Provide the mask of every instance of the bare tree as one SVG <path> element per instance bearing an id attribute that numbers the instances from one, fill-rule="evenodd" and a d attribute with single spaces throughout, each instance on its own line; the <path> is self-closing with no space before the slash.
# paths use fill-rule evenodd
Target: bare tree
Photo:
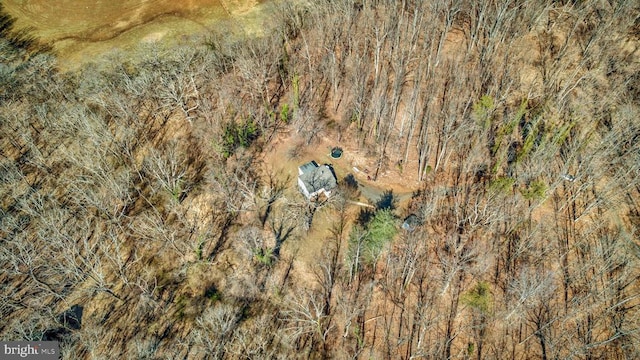
<path id="1" fill-rule="evenodd" d="M 232 305 L 222 304 L 207 309 L 200 315 L 196 321 L 196 329 L 193 334 L 195 344 L 200 348 L 199 351 L 217 358 L 223 358 L 227 352 L 239 322 L 242 309 Z"/>

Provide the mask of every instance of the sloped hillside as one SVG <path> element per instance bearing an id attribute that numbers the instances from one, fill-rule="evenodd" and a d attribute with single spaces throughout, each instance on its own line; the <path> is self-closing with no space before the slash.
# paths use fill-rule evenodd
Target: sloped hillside
<path id="1" fill-rule="evenodd" d="M 54 54 L 28 33 L 17 31 L 12 17 L 0 17 L 0 319 L 0 338 L 7 340 L 59 340 L 64 359 L 346 358 L 627 359 L 639 358 L 640 246 L 638 239 L 640 185 L 638 23 L 640 10 L 634 1 L 380 1 L 276 2 L 259 38 L 247 38 L 226 28 L 205 35 L 206 41 L 166 49 L 145 45 L 132 56 L 118 52 L 68 72 L 59 71 Z M 326 202 L 309 202 L 295 190 L 295 181 L 279 170 L 302 161 L 301 154 L 317 154 L 328 138 L 337 140 L 367 174 L 348 176 L 355 163 L 337 164 L 340 186 Z M 393 192 L 385 192 L 367 208 L 353 204 L 363 201 L 361 184 L 397 184 L 401 178 L 414 192 L 399 204 Z M 412 224 L 401 226 L 410 213 Z"/>

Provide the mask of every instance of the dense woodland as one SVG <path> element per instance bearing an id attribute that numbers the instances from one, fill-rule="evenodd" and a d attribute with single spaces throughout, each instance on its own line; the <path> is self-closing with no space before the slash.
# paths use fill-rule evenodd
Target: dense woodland
<path id="1" fill-rule="evenodd" d="M 16 28 L 7 14 L 0 18 L 0 336 L 4 340 L 59 340 L 65 359 L 339 358 L 379 359 L 640 359 L 640 93 L 640 6 L 636 1 L 466 0 L 276 2 L 260 37 L 246 38 L 230 23 L 192 43 L 167 49 L 146 45 L 134 55 L 116 52 L 69 73 L 58 70 L 53 50 Z M 356 196 L 352 179 L 342 182 L 340 194 L 323 204 L 309 203 L 295 191 L 295 181 L 281 178 L 263 164 L 264 150 L 282 132 L 297 132 L 311 145 L 320 134 L 334 134 L 367 150 L 376 165 L 374 176 L 393 166 L 420 183 L 407 207 L 395 208 L 393 198 L 357 215 L 347 201 Z M 287 245 L 304 238 L 316 212 L 332 214 L 323 250 L 304 272 Z M 406 214 L 415 213 L 421 222 L 412 232 L 399 228 Z"/>

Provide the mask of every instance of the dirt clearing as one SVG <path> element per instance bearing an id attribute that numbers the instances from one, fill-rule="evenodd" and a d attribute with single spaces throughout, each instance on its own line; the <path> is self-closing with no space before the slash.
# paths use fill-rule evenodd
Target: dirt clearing
<path id="1" fill-rule="evenodd" d="M 265 151 L 265 163 L 267 167 L 277 171 L 284 176 L 290 176 L 295 183 L 298 173 L 297 167 L 309 161 L 314 160 L 319 164 L 332 164 L 339 182 L 348 174 L 353 174 L 357 180 L 362 195 L 360 200 L 364 202 L 376 200 L 386 190 L 393 190 L 400 202 L 409 199 L 414 190 L 418 189 L 419 185 L 414 176 L 403 175 L 401 169 L 397 168 L 385 170 L 380 173 L 377 180 L 373 181 L 370 174 L 375 167 L 375 156 L 367 156 L 366 151 L 361 150 L 344 139 L 338 143 L 337 136 L 327 134 L 316 139 L 308 146 L 304 141 L 295 131 L 291 130 L 273 141 L 271 145 Z M 331 149 L 337 146 L 344 150 L 343 156 L 336 160 L 330 156 Z"/>
<path id="2" fill-rule="evenodd" d="M 303 200 L 303 196 L 299 192 L 297 186 L 298 166 L 315 159 L 318 164 L 328 163 L 332 165 L 340 183 L 347 174 L 353 174 L 359 183 L 360 197 L 357 201 L 352 202 L 347 216 L 353 222 L 363 205 L 373 203 L 382 195 L 385 190 L 392 190 L 398 199 L 398 208 L 401 209 L 406 206 L 414 190 L 419 189 L 419 183 L 407 175 L 403 176 L 399 169 L 392 169 L 382 172 L 376 181 L 371 180 L 369 174 L 374 167 L 375 161 L 375 156 L 367 156 L 366 152 L 358 149 L 356 145 L 344 138 L 338 143 L 336 135 L 327 132 L 307 145 L 303 138 L 292 129 L 282 133 L 267 146 L 264 153 L 264 165 L 268 171 L 276 173 L 280 179 L 289 178 L 289 187 L 286 196 Z M 313 269 L 319 257 L 331 236 L 331 226 L 338 216 L 335 210 L 330 206 L 321 208 L 315 213 L 311 229 L 305 235 L 298 239 L 293 239 L 285 244 L 284 251 L 290 254 L 296 253 L 296 266 L 304 270 L 300 274 L 313 274 Z M 335 159 L 330 156 L 332 147 L 340 147 L 345 151 L 340 159 Z M 343 249 L 348 245 L 344 242 Z M 359 201 L 362 205 L 354 204 Z"/>

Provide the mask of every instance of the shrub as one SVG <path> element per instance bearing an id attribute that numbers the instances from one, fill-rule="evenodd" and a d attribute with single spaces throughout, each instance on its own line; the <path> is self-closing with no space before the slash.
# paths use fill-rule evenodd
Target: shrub
<path id="1" fill-rule="evenodd" d="M 230 157 L 239 147 L 246 147 L 250 146 L 252 142 L 258 138 L 259 134 L 259 130 L 255 121 L 250 117 L 246 122 L 240 123 L 233 121 L 229 123 L 225 126 L 222 141 L 223 144 L 222 149 L 222 155 L 226 158 Z"/>
<path id="2" fill-rule="evenodd" d="M 283 123 L 287 124 L 289 122 L 290 118 L 290 113 L 288 104 L 285 103 L 282 107 L 280 113 L 280 119 Z"/>
<path id="3" fill-rule="evenodd" d="M 397 234 L 397 229 L 395 223 L 396 219 L 390 209 L 376 211 L 373 215 L 372 219 L 364 226 L 356 226 L 350 235 L 349 242 L 349 259 L 352 265 L 361 263 L 370 264 L 374 263 L 384 248 L 393 238 Z"/>
<path id="4" fill-rule="evenodd" d="M 463 295 L 461 300 L 465 304 L 479 311 L 484 314 L 489 313 L 491 308 L 491 294 L 488 282 L 479 282 L 475 287 L 468 292 Z"/>
<path id="5" fill-rule="evenodd" d="M 548 187 L 542 180 L 537 180 L 530 183 L 525 189 L 521 190 L 521 193 L 525 199 L 530 200 L 538 200 L 544 198 Z"/>

